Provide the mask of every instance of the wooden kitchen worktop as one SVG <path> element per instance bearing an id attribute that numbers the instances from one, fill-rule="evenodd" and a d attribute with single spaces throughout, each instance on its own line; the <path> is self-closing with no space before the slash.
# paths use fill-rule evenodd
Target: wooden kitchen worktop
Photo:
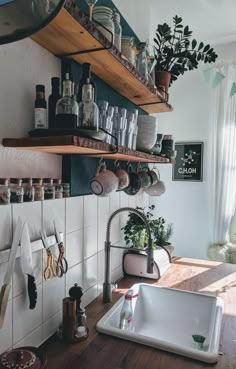
<path id="1" fill-rule="evenodd" d="M 220 345 L 220 351 L 224 354 L 219 356 L 219 360 L 217 364 L 207 364 L 166 352 L 96 332 L 95 324 L 105 313 L 110 308 L 112 304 L 103 304 L 101 295 L 89 305 L 86 310 L 90 332 L 88 338 L 83 342 L 73 345 L 69 345 L 58 342 L 54 337 L 43 344 L 41 348 L 46 352 L 48 359 L 48 369 L 195 369 L 199 369 L 209 367 L 213 367 L 219 369 L 236 369 L 236 267 L 235 265 L 192 259 L 180 258 L 176 258 L 171 267 L 158 282 L 135 278 L 128 278 L 124 279 L 119 283 L 119 287 L 113 294 L 113 303 L 132 285 L 137 282 L 154 283 L 160 286 L 172 287 L 187 290 L 203 292 L 216 295 L 222 297 L 225 303 L 224 314 L 222 325 Z"/>

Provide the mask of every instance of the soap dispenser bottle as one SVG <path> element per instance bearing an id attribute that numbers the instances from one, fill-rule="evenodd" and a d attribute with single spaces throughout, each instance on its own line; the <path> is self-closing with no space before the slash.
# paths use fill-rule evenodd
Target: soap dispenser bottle
<path id="1" fill-rule="evenodd" d="M 132 331 L 133 329 L 133 316 L 132 299 L 139 296 L 138 295 L 138 294 L 133 295 L 133 291 L 132 290 L 128 290 L 128 291 L 125 295 L 125 299 L 121 310 L 120 317 L 120 329 L 125 330 Z"/>

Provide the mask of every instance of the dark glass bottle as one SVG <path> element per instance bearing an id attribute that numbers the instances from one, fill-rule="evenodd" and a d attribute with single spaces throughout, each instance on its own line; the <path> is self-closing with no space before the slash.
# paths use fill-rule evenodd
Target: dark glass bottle
<path id="1" fill-rule="evenodd" d="M 96 101 L 96 86 L 91 76 L 91 64 L 89 63 L 84 63 L 82 66 L 82 77 L 80 81 L 79 82 L 79 86 L 77 98 L 77 102 L 79 103 L 82 101 L 83 93 L 83 87 L 88 79 L 90 80 L 90 84 L 92 85 L 93 89 L 93 101 Z"/>
<path id="2" fill-rule="evenodd" d="M 35 122 L 34 120 L 35 125 L 35 129 L 46 129 L 48 128 L 47 119 L 47 104 L 45 98 L 45 86 L 43 85 L 36 85 L 36 96 L 34 113 Z"/>
<path id="3" fill-rule="evenodd" d="M 51 79 L 52 91 L 51 95 L 49 96 L 48 103 L 48 127 L 51 129 L 56 128 L 56 107 L 57 101 L 61 98 L 60 91 L 60 79 L 56 77 L 52 77 Z"/>

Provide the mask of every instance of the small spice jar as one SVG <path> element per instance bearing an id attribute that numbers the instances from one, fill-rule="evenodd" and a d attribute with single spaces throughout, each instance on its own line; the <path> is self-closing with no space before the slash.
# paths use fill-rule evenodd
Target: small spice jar
<path id="1" fill-rule="evenodd" d="M 64 183 L 62 184 L 63 188 L 63 197 L 66 198 L 70 197 L 70 183 Z"/>
<path id="2" fill-rule="evenodd" d="M 114 44 L 116 48 L 120 51 L 121 51 L 121 42 L 122 32 L 122 28 L 120 24 L 120 14 L 114 8 L 113 13 L 113 17 L 114 25 L 115 35 Z"/>
<path id="3" fill-rule="evenodd" d="M 61 181 L 62 183 L 61 179 L 53 179 L 53 184 L 55 187 L 55 197 L 56 199 L 60 199 L 63 198 L 63 187 Z"/>
<path id="4" fill-rule="evenodd" d="M 16 178 L 11 178 L 10 181 L 10 189 L 11 195 L 10 202 L 13 203 L 23 203 L 24 189 L 23 191 L 22 183 L 22 179 Z"/>
<path id="5" fill-rule="evenodd" d="M 24 194 L 23 198 L 24 202 L 30 202 L 34 201 L 35 193 L 35 188 L 33 186 L 33 180 L 30 178 L 23 178 L 22 181 L 22 186 L 24 190 Z"/>
<path id="6" fill-rule="evenodd" d="M 55 186 L 53 184 L 53 179 L 49 178 L 45 178 L 43 179 L 44 191 L 44 199 L 46 200 L 55 199 Z"/>
<path id="7" fill-rule="evenodd" d="M 35 193 L 34 194 L 34 201 L 43 201 L 44 199 L 44 192 L 43 179 L 41 178 L 34 178 L 33 177 L 32 182 L 34 189 Z"/>
<path id="8" fill-rule="evenodd" d="M 131 63 L 135 66 L 136 64 L 136 48 L 135 44 L 134 37 L 127 36 L 123 36 L 121 40 L 121 52 L 128 60 Z"/>
<path id="9" fill-rule="evenodd" d="M 0 205 L 5 205 L 10 204 L 10 199 L 11 191 L 10 193 L 9 183 L 8 179 L 4 178 L 0 178 Z"/>

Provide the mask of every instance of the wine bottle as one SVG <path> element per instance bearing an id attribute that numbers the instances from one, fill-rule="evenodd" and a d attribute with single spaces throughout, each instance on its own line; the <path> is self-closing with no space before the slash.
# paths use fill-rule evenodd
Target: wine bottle
<path id="1" fill-rule="evenodd" d="M 79 128 L 80 128 L 98 131 L 99 129 L 99 110 L 97 105 L 93 100 L 93 87 L 88 78 L 86 82 L 83 87 L 82 92 L 82 100 L 79 104 Z"/>
<path id="2" fill-rule="evenodd" d="M 56 128 L 56 105 L 58 101 L 61 97 L 60 92 L 60 79 L 56 77 L 52 77 L 51 80 L 52 92 L 48 100 L 48 125 L 50 129 Z"/>
<path id="3" fill-rule="evenodd" d="M 89 79 L 91 86 L 92 84 L 93 90 L 93 101 L 96 102 L 96 85 L 93 80 L 91 76 L 91 64 L 89 63 L 84 63 L 82 66 L 82 77 L 80 81 L 79 82 L 79 86 L 77 98 L 77 101 L 79 104 L 82 100 L 83 94 L 82 89 L 83 91 L 83 87 L 86 83 L 87 79 Z"/>
<path id="4" fill-rule="evenodd" d="M 45 86 L 43 85 L 36 85 L 36 96 L 34 114 L 34 121 L 35 129 L 46 129 L 48 128 L 47 119 L 47 104 L 45 98 Z"/>

